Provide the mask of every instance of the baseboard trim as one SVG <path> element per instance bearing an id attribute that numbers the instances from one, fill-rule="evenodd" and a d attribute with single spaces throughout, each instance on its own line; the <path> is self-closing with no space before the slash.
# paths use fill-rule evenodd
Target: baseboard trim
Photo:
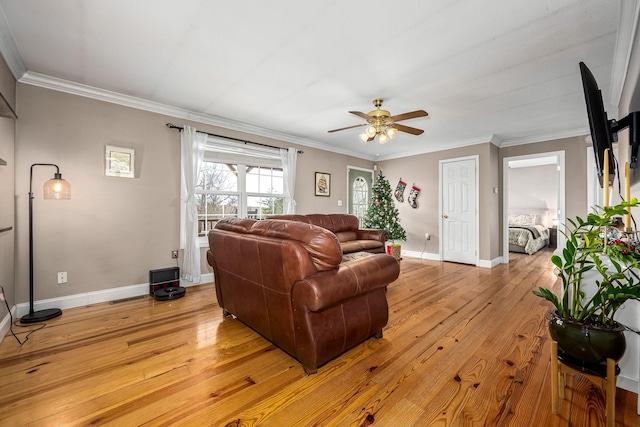
<path id="1" fill-rule="evenodd" d="M 422 259 L 426 259 L 436 261 L 442 261 L 441 257 L 439 253 L 433 253 L 413 251 L 402 250 L 401 252 L 402 256 L 412 257 Z M 502 257 L 498 257 L 491 260 L 477 260 L 476 266 L 484 268 L 493 268 L 504 262 Z"/>
<path id="2" fill-rule="evenodd" d="M 410 251 L 402 250 L 400 255 L 404 256 L 422 259 L 426 259 L 436 261 L 441 261 L 440 256 L 438 253 L 430 253 L 422 251 L 423 252 L 414 251 Z"/>
<path id="3" fill-rule="evenodd" d="M 144 283 L 90 292 L 49 299 L 34 301 L 34 310 L 37 311 L 45 309 L 54 308 L 67 309 L 112 301 L 149 294 L 149 283 Z M 29 313 L 29 302 L 15 305 L 12 309 L 12 314 L 15 320 Z M 202 274 L 200 283 L 194 283 L 180 278 L 180 285 L 184 287 L 194 286 L 203 283 L 213 282 L 214 277 L 212 273 Z M 10 330 L 11 321 L 8 313 L 0 324 L 1 342 Z"/>
<path id="4" fill-rule="evenodd" d="M 620 388 L 637 394 L 639 389 L 639 383 L 638 379 L 634 379 L 625 377 L 621 375 L 619 375 L 616 382 L 616 386 Z"/>
<path id="5" fill-rule="evenodd" d="M 11 316 L 13 316 L 13 319 L 16 319 L 16 306 L 14 305 L 11 309 L 10 313 L 7 313 L 0 324 L 0 343 L 9 332 L 11 327 L 12 321 Z"/>

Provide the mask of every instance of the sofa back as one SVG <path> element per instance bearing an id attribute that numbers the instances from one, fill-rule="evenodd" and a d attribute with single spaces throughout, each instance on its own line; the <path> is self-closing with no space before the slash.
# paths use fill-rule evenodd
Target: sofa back
<path id="1" fill-rule="evenodd" d="M 298 221 L 310 224 L 324 228 L 334 233 L 340 242 L 344 242 L 357 239 L 357 234 L 359 227 L 359 220 L 355 215 L 347 214 L 310 214 L 306 215 L 294 214 L 289 215 L 278 215 L 269 217 L 273 219 Z"/>
<path id="2" fill-rule="evenodd" d="M 262 236 L 267 238 L 278 239 L 283 242 L 288 241 L 296 242 L 309 256 L 318 272 L 337 268 L 342 258 L 342 251 L 335 235 L 326 229 L 315 225 L 297 221 L 267 220 L 259 220 L 236 218 L 226 218 L 217 222 L 214 230 L 222 230 L 254 236 Z M 213 248 L 210 237 L 210 248 Z"/>

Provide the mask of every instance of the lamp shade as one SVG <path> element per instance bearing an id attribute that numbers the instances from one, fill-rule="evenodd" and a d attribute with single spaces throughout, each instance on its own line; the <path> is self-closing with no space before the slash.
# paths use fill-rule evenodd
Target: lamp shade
<path id="1" fill-rule="evenodd" d="M 49 180 L 44 183 L 43 191 L 43 195 L 44 199 L 55 199 L 62 200 L 71 198 L 71 192 L 70 185 L 67 181 L 63 179 L 60 173 L 55 173 L 54 178 Z"/>

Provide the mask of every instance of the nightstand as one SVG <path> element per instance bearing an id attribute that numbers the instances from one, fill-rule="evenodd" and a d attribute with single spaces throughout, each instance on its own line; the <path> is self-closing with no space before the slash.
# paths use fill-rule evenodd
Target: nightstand
<path id="1" fill-rule="evenodd" d="M 554 226 L 548 229 L 549 233 L 549 242 L 548 247 L 551 248 L 556 248 L 557 246 L 557 228 L 558 227 Z"/>

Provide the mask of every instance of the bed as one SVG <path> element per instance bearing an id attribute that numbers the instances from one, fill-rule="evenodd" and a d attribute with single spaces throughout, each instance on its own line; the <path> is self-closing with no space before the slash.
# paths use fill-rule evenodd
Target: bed
<path id="1" fill-rule="evenodd" d="M 549 244 L 549 230 L 544 226 L 540 224 L 540 216 L 535 214 L 510 214 L 508 219 L 509 247 L 509 252 L 525 253 L 531 255 L 535 253 Z"/>

